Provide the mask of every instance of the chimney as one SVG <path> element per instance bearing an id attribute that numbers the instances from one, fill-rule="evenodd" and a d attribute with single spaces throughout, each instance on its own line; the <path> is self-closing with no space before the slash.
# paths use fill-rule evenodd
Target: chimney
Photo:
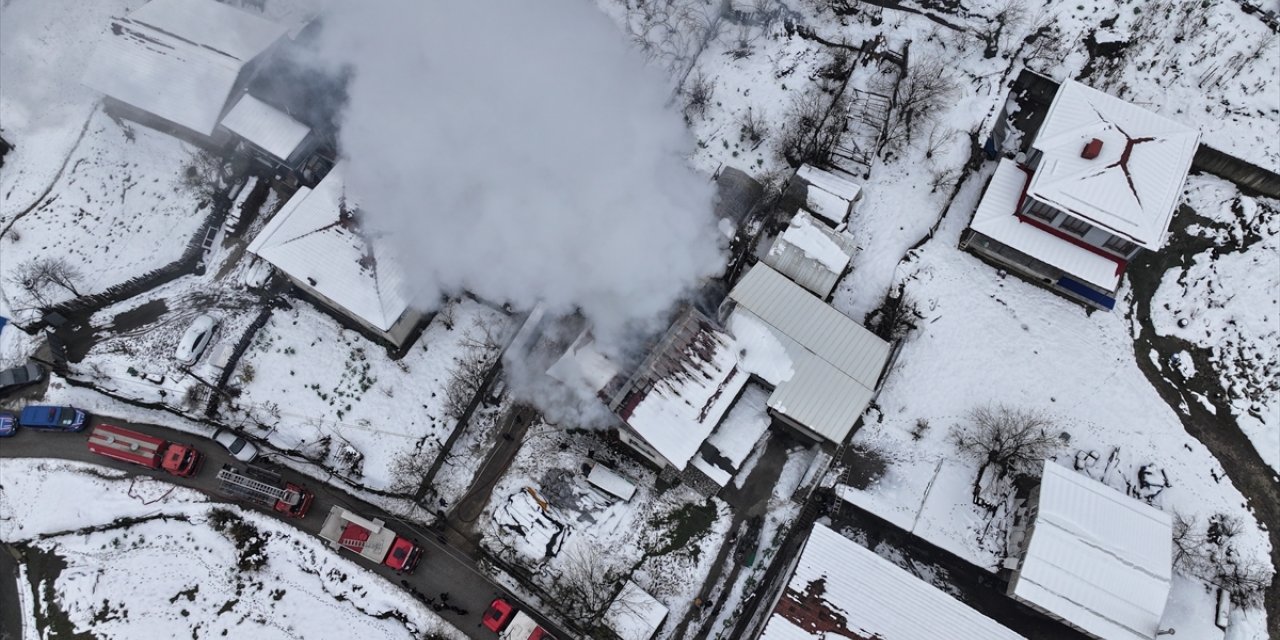
<path id="1" fill-rule="evenodd" d="M 1093 138 L 1085 145 L 1081 153 L 1081 157 L 1087 159 L 1093 159 L 1097 158 L 1104 143 L 1099 139 Z"/>

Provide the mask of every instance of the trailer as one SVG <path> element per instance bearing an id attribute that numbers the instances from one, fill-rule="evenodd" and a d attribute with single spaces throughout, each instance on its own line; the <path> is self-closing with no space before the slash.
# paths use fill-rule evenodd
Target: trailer
<path id="1" fill-rule="evenodd" d="M 90 434 L 88 445 L 89 450 L 96 454 L 154 469 L 162 469 L 172 475 L 180 477 L 190 477 L 197 472 L 203 459 L 202 455 L 192 446 L 173 442 L 113 425 L 102 424 L 93 428 Z"/>
<path id="2" fill-rule="evenodd" d="M 284 481 L 280 475 L 269 470 L 255 467 L 246 467 L 243 471 L 227 463 L 217 474 L 219 492 L 229 497 L 241 499 L 265 508 L 271 509 L 289 518 L 304 518 L 314 499 L 314 494 L 302 486 Z"/>
<path id="3" fill-rule="evenodd" d="M 373 562 L 383 564 L 401 573 L 411 573 L 416 567 L 422 556 L 422 549 L 416 544 L 386 528 L 384 521 L 377 519 L 369 520 L 359 516 L 335 504 L 331 509 L 318 535 L 335 547 L 345 548 Z"/>

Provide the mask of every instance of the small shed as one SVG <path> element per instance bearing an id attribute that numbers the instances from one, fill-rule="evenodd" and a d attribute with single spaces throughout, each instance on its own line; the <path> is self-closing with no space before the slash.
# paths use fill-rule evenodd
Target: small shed
<path id="1" fill-rule="evenodd" d="M 846 224 L 856 202 L 860 200 L 862 193 L 861 187 L 850 180 L 835 173 L 817 168 L 807 164 L 801 166 L 795 175 L 789 190 L 796 194 L 803 193 L 802 206 L 829 225 L 834 228 L 840 229 Z"/>
<path id="2" fill-rule="evenodd" d="M 221 121 L 221 126 L 247 143 L 261 161 L 274 168 L 281 165 L 294 169 L 302 164 L 311 146 L 312 130 L 288 114 L 246 93 L 241 97 Z"/>
<path id="3" fill-rule="evenodd" d="M 819 222 L 807 211 L 801 210 L 792 219 L 788 228 L 779 235 L 762 261 L 793 281 L 824 300 L 829 299 L 837 283 L 848 267 L 856 247 L 852 239 Z"/>
<path id="4" fill-rule="evenodd" d="M 590 472 L 587 477 L 589 483 L 602 490 L 625 501 L 629 501 L 636 491 L 636 486 L 628 479 L 602 464 L 597 462 L 593 464 Z"/>
<path id="5" fill-rule="evenodd" d="M 628 580 L 604 614 L 603 621 L 622 640 L 651 640 L 668 615 L 668 608 L 632 581 Z"/>

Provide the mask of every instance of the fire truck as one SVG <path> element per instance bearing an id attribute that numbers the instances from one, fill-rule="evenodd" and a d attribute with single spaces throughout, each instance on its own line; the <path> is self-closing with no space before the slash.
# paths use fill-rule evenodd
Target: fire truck
<path id="1" fill-rule="evenodd" d="M 318 535 L 333 546 L 345 548 L 371 561 L 383 564 L 401 573 L 411 573 L 416 567 L 422 556 L 422 550 L 418 545 L 386 528 L 383 520 L 369 520 L 359 516 L 335 504 L 331 509 Z"/>
<path id="2" fill-rule="evenodd" d="M 299 485 L 283 481 L 280 475 L 269 470 L 255 467 L 247 467 L 241 470 L 231 465 L 224 465 L 217 475 L 219 492 L 229 497 L 240 499 L 275 511 L 289 518 L 304 518 L 314 499 L 314 493 Z"/>
<path id="3" fill-rule="evenodd" d="M 154 469 L 162 469 L 172 475 L 180 477 L 190 477 L 197 472 L 203 457 L 193 446 L 166 441 L 162 439 L 113 425 L 101 424 L 92 429 L 88 443 L 90 452 Z"/>

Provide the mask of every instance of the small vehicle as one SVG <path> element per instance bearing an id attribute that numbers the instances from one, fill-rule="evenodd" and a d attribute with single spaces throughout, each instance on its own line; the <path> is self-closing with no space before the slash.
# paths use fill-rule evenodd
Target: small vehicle
<path id="1" fill-rule="evenodd" d="M 314 493 L 299 485 L 283 481 L 280 475 L 265 469 L 253 467 L 238 469 L 230 465 L 224 465 L 217 475 L 220 492 L 230 497 L 244 500 L 279 513 L 289 518 L 304 518 L 314 499 Z"/>
<path id="2" fill-rule="evenodd" d="M 89 450 L 96 454 L 154 469 L 162 469 L 172 475 L 179 477 L 190 477 L 197 472 L 203 459 L 202 455 L 192 446 L 173 442 L 110 424 L 100 424 L 91 431 L 88 444 Z"/>
<path id="3" fill-rule="evenodd" d="M 175 353 L 175 358 L 183 364 L 192 365 L 197 361 L 207 347 L 218 324 L 217 320 L 208 314 L 202 314 L 194 319 L 179 341 Z"/>
<path id="4" fill-rule="evenodd" d="M 17 416 L 10 412 L 0 412 L 0 437 L 9 437 L 15 435 L 17 428 Z"/>
<path id="5" fill-rule="evenodd" d="M 212 438 L 221 445 L 236 459 L 242 462 L 252 462 L 259 454 L 259 450 L 254 444 L 231 431 L 226 429 L 218 429 Z"/>
<path id="6" fill-rule="evenodd" d="M 45 377 L 45 368 L 33 363 L 27 364 L 3 370 L 0 370 L 0 395 L 40 381 Z"/>
<path id="7" fill-rule="evenodd" d="M 508 601 L 502 598 L 493 600 L 483 617 L 482 623 L 486 628 L 499 634 L 499 640 L 555 640 L 533 618 L 521 611 L 517 611 Z"/>
<path id="8" fill-rule="evenodd" d="M 90 416 L 82 410 L 67 406 L 32 405 L 24 408 L 19 416 L 18 423 L 23 428 L 77 432 L 81 431 L 85 428 Z"/>
<path id="9" fill-rule="evenodd" d="M 422 557 L 422 549 L 418 545 L 386 528 L 384 522 L 378 519 L 368 520 L 336 505 L 332 508 L 318 535 L 333 546 L 344 548 L 374 562 L 380 563 L 401 573 L 412 573 Z"/>

